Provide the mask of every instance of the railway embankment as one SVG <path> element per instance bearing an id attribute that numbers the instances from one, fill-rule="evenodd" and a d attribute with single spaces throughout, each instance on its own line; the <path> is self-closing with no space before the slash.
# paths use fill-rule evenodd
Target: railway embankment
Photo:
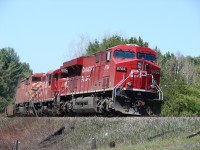
<path id="1" fill-rule="evenodd" d="M 111 148 L 128 150 L 137 149 L 200 149 L 200 118 L 196 117 L 124 117 L 107 118 L 99 117 L 69 117 L 51 118 L 43 117 L 39 118 L 33 117 L 16 117 L 12 118 L 0 117 L 0 149 L 2 150 L 19 148 L 17 150 L 28 149 L 42 149 L 46 150 L 65 149 L 71 150 L 76 149 L 109 149 Z"/>

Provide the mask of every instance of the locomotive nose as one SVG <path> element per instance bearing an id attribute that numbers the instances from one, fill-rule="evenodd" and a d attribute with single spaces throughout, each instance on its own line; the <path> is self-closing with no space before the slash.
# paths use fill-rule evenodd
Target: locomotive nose
<path id="1" fill-rule="evenodd" d="M 142 59 L 138 59 L 140 60 L 135 60 L 131 62 L 130 63 L 130 79 L 131 80 L 127 81 L 127 88 L 131 88 L 130 87 L 138 89 L 150 90 L 154 90 L 155 88 L 154 83 L 159 84 L 159 76 L 160 68 L 156 66 L 154 62 L 147 61 Z"/>

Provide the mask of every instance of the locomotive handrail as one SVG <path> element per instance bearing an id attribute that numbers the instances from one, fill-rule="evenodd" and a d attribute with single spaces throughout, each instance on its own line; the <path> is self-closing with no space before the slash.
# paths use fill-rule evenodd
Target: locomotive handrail
<path id="1" fill-rule="evenodd" d="M 151 73 L 152 78 L 152 82 L 155 86 L 155 87 L 158 92 L 159 96 L 159 100 L 163 100 L 163 93 L 161 89 L 155 81 L 153 75 Z"/>
<path id="2" fill-rule="evenodd" d="M 36 117 L 38 117 L 37 111 L 36 111 L 33 100 L 31 99 L 30 98 L 29 102 L 33 110 Z"/>
<path id="3" fill-rule="evenodd" d="M 113 89 L 113 96 L 112 94 L 113 100 L 115 100 L 116 94 L 116 90 L 121 84 L 122 86 L 122 82 L 123 83 L 130 77 L 130 73 L 127 77 L 127 78 L 121 80 Z"/>
<path id="4" fill-rule="evenodd" d="M 163 100 L 163 93 L 160 87 L 156 84 L 156 87 L 159 92 L 159 100 Z"/>

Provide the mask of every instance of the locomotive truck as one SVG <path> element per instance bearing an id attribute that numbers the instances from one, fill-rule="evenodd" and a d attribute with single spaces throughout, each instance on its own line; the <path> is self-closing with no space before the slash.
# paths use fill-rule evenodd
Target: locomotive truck
<path id="1" fill-rule="evenodd" d="M 50 71 L 46 73 L 36 73 L 27 78 L 20 81 L 17 88 L 14 104 L 7 106 L 6 111 L 7 116 L 18 115 L 55 116 L 59 116 L 79 114 L 95 114 L 110 115 L 117 114 L 140 115 L 159 115 L 161 111 L 161 105 L 163 97 L 163 94 L 159 86 L 160 78 L 160 68 L 156 62 L 156 52 L 149 48 L 143 47 L 133 44 L 122 44 L 96 53 L 91 56 L 83 56 L 63 63 L 63 64 L 59 69 Z"/>

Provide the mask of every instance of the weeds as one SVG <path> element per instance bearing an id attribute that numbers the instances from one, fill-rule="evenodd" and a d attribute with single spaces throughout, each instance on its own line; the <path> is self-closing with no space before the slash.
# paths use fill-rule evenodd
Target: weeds
<path id="1" fill-rule="evenodd" d="M 114 143 L 116 149 L 134 149 L 135 146 L 139 149 L 148 149 L 148 147 L 154 147 L 153 149 L 162 147 L 167 147 L 173 145 L 177 145 L 177 142 L 180 143 L 185 140 L 187 136 L 191 134 L 200 130 L 200 118 L 180 117 L 182 118 L 171 117 L 157 118 L 155 117 L 151 118 L 137 117 L 113 118 L 79 117 L 75 118 L 8 118 L 0 120 L 0 149 L 13 149 L 13 144 L 16 140 L 20 140 L 20 150 L 23 149 L 53 149 L 51 150 L 58 149 L 74 149 L 80 150 L 83 149 L 91 149 L 91 142 L 94 137 L 96 141 L 97 148 L 106 149 L 110 148 L 110 143 Z M 61 134 L 55 134 L 60 128 L 65 128 Z M 45 141 L 45 146 L 41 146 L 41 141 Z M 194 142 L 193 145 L 200 145 Z M 54 134 L 53 138 L 47 138 L 52 136 Z M 200 138 L 198 136 L 193 139 Z M 176 140 L 178 136 L 179 140 Z M 186 147 L 182 143 L 183 147 Z"/>

